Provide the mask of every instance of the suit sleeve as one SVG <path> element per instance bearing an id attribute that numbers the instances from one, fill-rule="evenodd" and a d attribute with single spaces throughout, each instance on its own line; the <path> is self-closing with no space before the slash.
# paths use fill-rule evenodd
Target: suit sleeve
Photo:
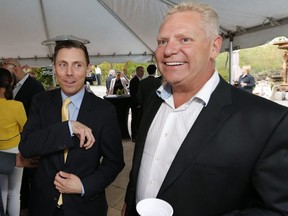
<path id="1" fill-rule="evenodd" d="M 48 118 L 52 118 L 52 116 L 56 114 L 47 109 L 41 106 L 41 101 L 36 98 L 32 102 L 31 108 L 28 119 L 24 127 L 24 128 L 19 146 L 20 151 L 24 157 L 29 157 L 46 155 L 55 152 L 63 150 L 66 148 L 70 148 L 76 145 L 76 141 L 71 138 L 68 122 L 55 121 L 54 123 L 49 123 L 49 125 L 43 125 L 45 124 L 43 119 Z M 44 112 L 52 112 L 48 116 Z M 59 118 L 60 120 L 60 113 Z M 42 110 L 45 109 L 45 111 Z"/>
<path id="2" fill-rule="evenodd" d="M 115 180 L 119 172 L 123 169 L 124 165 L 123 150 L 120 130 L 118 126 L 117 117 L 114 107 L 110 106 L 110 108 L 106 107 L 109 115 L 102 114 L 105 118 L 105 122 L 101 121 L 102 126 L 103 130 L 102 131 L 100 140 L 98 142 L 100 146 L 101 152 L 102 157 L 101 162 L 97 168 L 93 172 L 81 179 L 83 185 L 85 190 L 85 196 L 89 199 L 93 198 L 96 194 L 100 192 Z"/>
<path id="3" fill-rule="evenodd" d="M 278 125 L 273 132 L 270 137 L 265 148 L 262 153 L 256 165 L 252 178 L 253 186 L 258 196 L 250 200 L 250 204 L 251 208 L 242 210 L 238 210 L 222 215 L 225 216 L 258 216 L 262 215 L 269 216 L 273 216 L 288 215 L 288 145 L 288 132 L 287 134 L 288 119 L 287 114 Z"/>

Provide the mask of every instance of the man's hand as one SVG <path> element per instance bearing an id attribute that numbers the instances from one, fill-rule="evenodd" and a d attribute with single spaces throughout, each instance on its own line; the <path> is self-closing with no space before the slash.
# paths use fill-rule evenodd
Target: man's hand
<path id="1" fill-rule="evenodd" d="M 57 173 L 54 180 L 54 184 L 56 188 L 60 193 L 73 194 L 82 194 L 82 183 L 79 177 L 73 174 L 61 171 Z"/>
<path id="2" fill-rule="evenodd" d="M 80 147 L 84 147 L 86 150 L 92 147 L 95 141 L 95 139 L 90 128 L 83 124 L 77 121 L 71 121 L 72 130 L 75 135 L 79 138 L 80 142 Z"/>
<path id="3" fill-rule="evenodd" d="M 38 166 L 39 161 L 39 157 L 25 158 L 23 157 L 21 153 L 17 153 L 16 156 L 16 167 L 20 167 L 33 168 Z"/>

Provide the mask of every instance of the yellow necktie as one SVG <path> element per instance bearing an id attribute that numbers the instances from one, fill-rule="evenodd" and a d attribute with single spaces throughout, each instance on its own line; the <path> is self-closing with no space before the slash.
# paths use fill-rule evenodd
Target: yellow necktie
<path id="1" fill-rule="evenodd" d="M 68 107 L 71 102 L 71 99 L 70 98 L 66 98 L 63 103 L 61 111 L 62 118 L 62 122 L 70 120 L 69 119 L 69 112 Z M 60 206 L 64 203 L 63 202 L 62 193 L 61 193 L 58 200 L 57 204 Z M 64 149 L 64 164 L 66 161 L 68 153 L 68 149 Z"/>

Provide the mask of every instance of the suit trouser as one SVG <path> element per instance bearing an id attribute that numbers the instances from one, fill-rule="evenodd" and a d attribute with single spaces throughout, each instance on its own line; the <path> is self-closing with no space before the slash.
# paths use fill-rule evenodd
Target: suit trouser
<path id="1" fill-rule="evenodd" d="M 57 207 L 54 212 L 53 216 L 63 216 L 64 214 L 63 208 L 60 207 L 60 208 Z"/>
<path id="2" fill-rule="evenodd" d="M 31 188 L 32 180 L 36 171 L 37 168 L 24 168 L 23 173 L 21 188 L 21 198 L 20 196 L 21 203 L 21 209 L 27 209 L 28 207 L 29 202 L 30 198 Z"/>

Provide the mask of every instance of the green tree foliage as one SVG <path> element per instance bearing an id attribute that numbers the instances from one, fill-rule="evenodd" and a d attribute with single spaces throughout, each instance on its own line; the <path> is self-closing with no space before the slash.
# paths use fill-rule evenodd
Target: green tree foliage
<path id="1" fill-rule="evenodd" d="M 53 79 L 52 75 L 53 71 L 52 72 L 52 67 L 41 67 L 37 68 L 32 68 L 32 72 L 34 72 L 36 76 L 36 79 L 43 84 L 44 88 L 46 89 L 50 88 L 53 84 Z"/>
<path id="2" fill-rule="evenodd" d="M 267 44 L 252 48 L 243 49 L 239 50 L 239 61 L 240 67 L 247 65 L 251 65 L 252 69 L 250 73 L 257 76 L 260 73 L 272 71 L 280 71 L 282 66 L 282 56 L 284 51 L 279 49 L 274 45 Z M 218 71 L 223 77 L 227 82 L 229 79 L 229 52 L 220 53 L 216 60 L 216 67 Z"/>

